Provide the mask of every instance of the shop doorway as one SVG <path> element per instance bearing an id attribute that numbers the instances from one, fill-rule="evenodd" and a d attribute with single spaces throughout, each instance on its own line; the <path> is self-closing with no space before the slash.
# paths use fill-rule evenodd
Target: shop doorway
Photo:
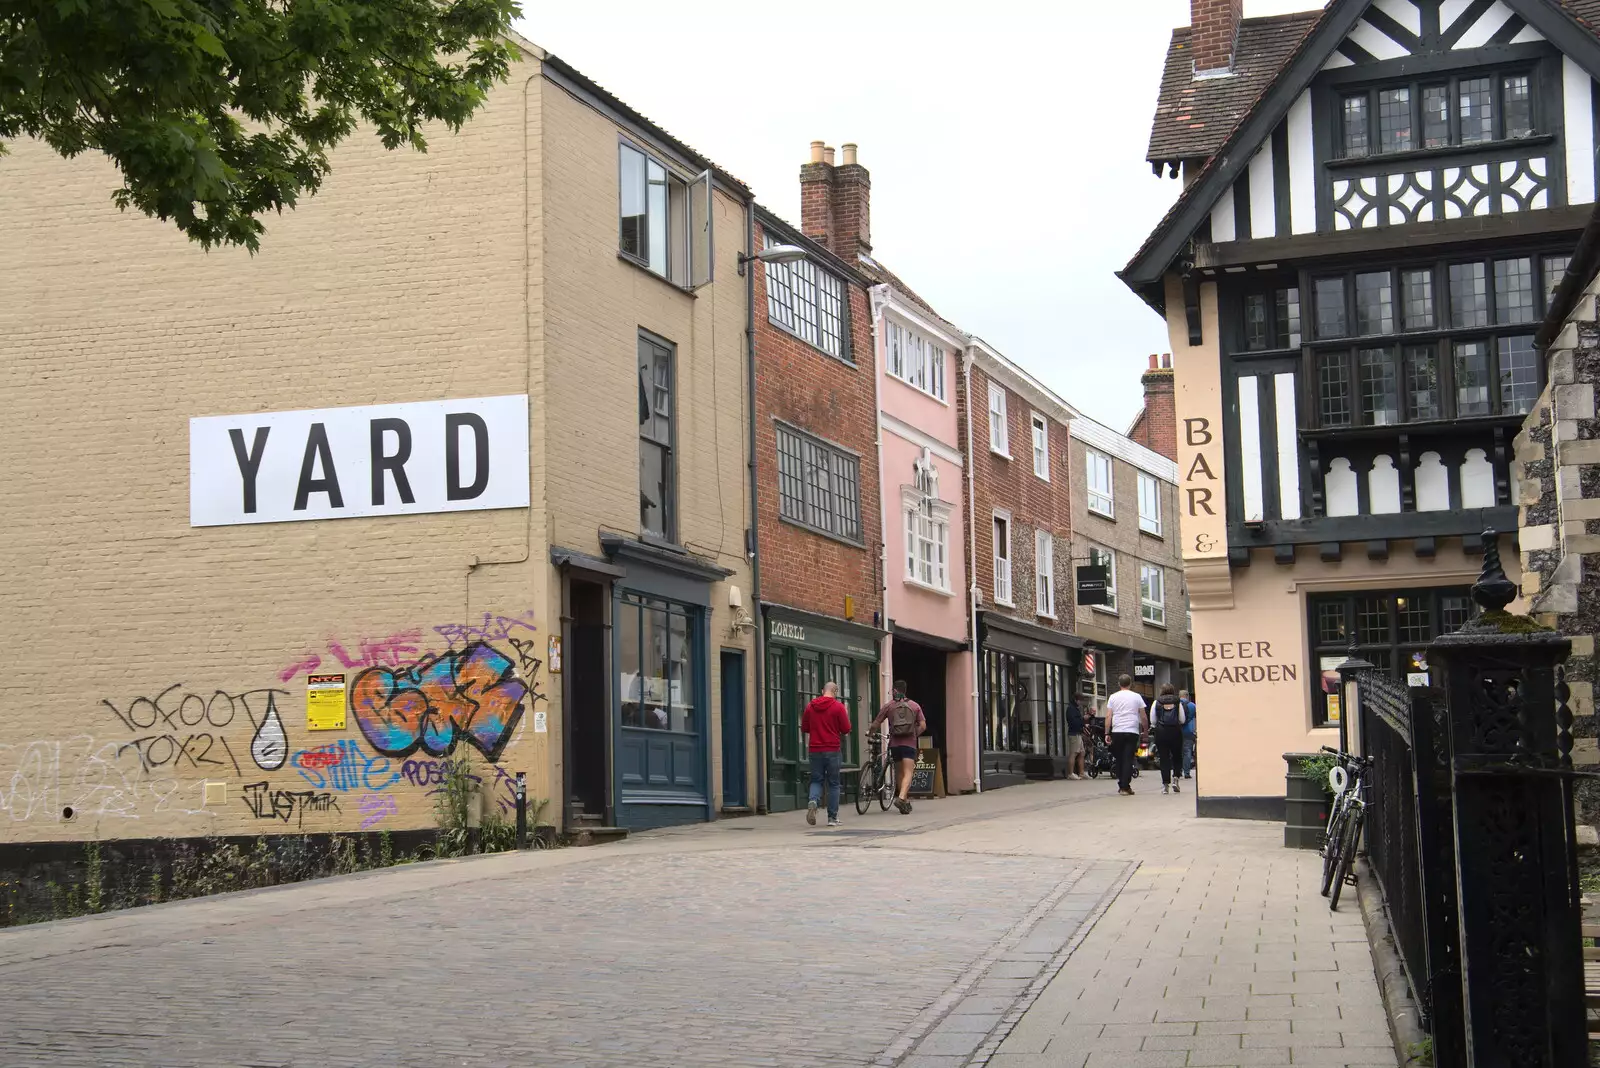
<path id="1" fill-rule="evenodd" d="M 921 706 L 928 726 L 927 736 L 941 753 L 945 767 L 949 767 L 946 696 L 947 674 L 947 653 L 897 636 L 892 647 L 892 680 L 904 680 L 907 684 L 907 696 Z"/>
<path id="2" fill-rule="evenodd" d="M 608 696 L 608 664 L 605 615 L 607 592 L 602 584 L 573 578 L 569 586 L 570 637 L 567 660 L 566 731 L 571 744 L 568 770 L 569 806 L 574 824 L 608 824 L 609 777 L 607 751 L 611 720 Z"/>
<path id="3" fill-rule="evenodd" d="M 723 649 L 720 654 L 721 688 L 722 808 L 743 808 L 747 806 L 745 733 L 746 715 L 744 656 L 743 651 Z"/>

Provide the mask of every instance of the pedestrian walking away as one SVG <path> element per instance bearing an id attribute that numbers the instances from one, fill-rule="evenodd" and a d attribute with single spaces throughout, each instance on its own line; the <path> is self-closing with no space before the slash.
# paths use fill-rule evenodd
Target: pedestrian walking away
<path id="1" fill-rule="evenodd" d="M 1196 707 L 1187 690 L 1179 690 L 1179 697 L 1186 714 L 1186 718 L 1183 727 L 1183 779 L 1190 779 L 1194 768 L 1197 736 L 1196 731 Z"/>
<path id="2" fill-rule="evenodd" d="M 1118 679 L 1119 689 L 1107 702 L 1105 736 L 1112 748 L 1116 763 L 1120 795 L 1133 795 L 1131 784 L 1133 769 L 1134 752 L 1141 738 L 1149 730 L 1149 722 L 1144 698 L 1132 690 L 1133 679 L 1124 673 Z"/>
<path id="3" fill-rule="evenodd" d="M 1164 793 L 1181 791 L 1181 773 L 1186 711 L 1172 684 L 1164 684 L 1151 709 L 1150 718 L 1153 737 L 1157 751 Z"/>
<path id="4" fill-rule="evenodd" d="M 1067 738 L 1067 765 L 1066 778 L 1082 780 L 1088 778 L 1085 774 L 1085 723 L 1082 711 L 1075 698 L 1070 700 L 1066 708 Z"/>
<path id="5" fill-rule="evenodd" d="M 838 685 L 831 681 L 825 684 L 822 694 L 809 702 L 802 713 L 801 730 L 808 735 L 810 759 L 810 786 L 806 822 L 814 827 L 825 781 L 827 789 L 826 798 L 827 826 L 839 826 L 841 754 L 841 738 L 849 735 L 852 729 L 847 707 L 837 698 Z"/>
<path id="6" fill-rule="evenodd" d="M 880 711 L 870 725 L 873 732 L 886 722 L 888 726 L 889 753 L 898 770 L 898 787 L 895 805 L 903 815 L 913 810 L 908 795 L 918 756 L 918 739 L 926 730 L 926 721 L 922 710 L 918 704 L 907 697 L 906 682 L 897 679 L 893 685 L 893 697 Z"/>

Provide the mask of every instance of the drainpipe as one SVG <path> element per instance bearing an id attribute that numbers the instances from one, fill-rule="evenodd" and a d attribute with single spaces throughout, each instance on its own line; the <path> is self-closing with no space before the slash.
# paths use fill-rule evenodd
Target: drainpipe
<path id="1" fill-rule="evenodd" d="M 880 626 L 887 632 L 890 616 L 889 593 L 889 565 L 887 547 L 888 521 L 888 488 L 884 463 L 881 384 L 882 357 L 878 342 L 883 332 L 881 328 L 884 305 L 887 301 L 888 285 L 880 284 L 870 288 L 874 363 L 875 436 L 879 477 L 880 519 L 880 563 L 882 615 Z M 892 692 L 892 669 L 888 656 L 880 656 L 880 699 Z M 892 652 L 892 636 L 889 645 Z"/>
<path id="2" fill-rule="evenodd" d="M 751 605 L 755 622 L 754 697 L 756 708 L 754 731 L 756 746 L 756 792 L 754 809 L 759 814 L 767 813 L 766 766 L 766 714 L 764 679 L 764 633 L 760 578 L 756 433 L 756 380 L 754 311 L 754 202 L 745 200 L 746 225 L 745 260 L 742 269 L 745 276 L 748 410 L 747 446 L 750 501 L 750 527 L 746 548 L 751 564 Z"/>
<path id="3" fill-rule="evenodd" d="M 976 346 L 970 344 L 963 350 L 963 371 L 966 402 L 965 424 L 965 470 L 968 493 L 966 530 L 968 550 L 969 598 L 969 644 L 972 662 L 972 706 L 974 713 L 974 788 L 976 793 L 982 793 L 981 774 L 982 728 L 979 703 L 980 683 L 978 641 L 977 600 L 979 589 L 976 570 L 975 522 L 975 473 L 973 467 L 972 417 L 973 403 L 971 370 Z"/>

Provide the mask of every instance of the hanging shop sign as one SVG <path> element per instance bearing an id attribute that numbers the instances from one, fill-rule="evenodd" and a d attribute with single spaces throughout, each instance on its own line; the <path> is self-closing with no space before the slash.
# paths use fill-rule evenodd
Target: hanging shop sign
<path id="1" fill-rule="evenodd" d="M 1076 567 L 1077 603 L 1081 606 L 1104 606 L 1108 604 L 1108 568 L 1103 565 L 1084 565 Z"/>
<path id="2" fill-rule="evenodd" d="M 234 525 L 322 519 L 529 507 L 528 396 L 511 396 L 191 418 L 190 422 L 191 526 Z"/>

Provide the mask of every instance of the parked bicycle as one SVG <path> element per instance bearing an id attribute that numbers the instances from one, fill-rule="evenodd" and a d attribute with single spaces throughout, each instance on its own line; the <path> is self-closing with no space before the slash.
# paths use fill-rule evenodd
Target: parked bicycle
<path id="1" fill-rule="evenodd" d="M 1083 738 L 1086 746 L 1085 761 L 1086 770 L 1090 778 L 1097 778 L 1102 774 L 1114 776 L 1117 771 L 1115 758 L 1110 746 L 1104 739 L 1104 721 L 1100 717 L 1092 716 L 1086 718 Z M 1132 778 L 1139 778 L 1139 762 L 1135 759 L 1132 769 Z"/>
<path id="2" fill-rule="evenodd" d="M 895 762 L 891 760 L 881 732 L 873 731 L 868 740 L 868 756 L 861 765 L 857 778 L 855 804 L 858 814 L 865 814 L 875 797 L 883 811 L 889 808 L 897 794 L 897 787 Z"/>
<path id="3" fill-rule="evenodd" d="M 1372 763 L 1364 758 L 1325 746 L 1321 750 L 1336 757 L 1338 762 L 1329 772 L 1329 784 L 1335 794 L 1321 851 L 1324 862 L 1321 893 L 1330 899 L 1330 911 L 1336 910 L 1343 888 L 1349 882 L 1365 819 L 1367 775 Z"/>

